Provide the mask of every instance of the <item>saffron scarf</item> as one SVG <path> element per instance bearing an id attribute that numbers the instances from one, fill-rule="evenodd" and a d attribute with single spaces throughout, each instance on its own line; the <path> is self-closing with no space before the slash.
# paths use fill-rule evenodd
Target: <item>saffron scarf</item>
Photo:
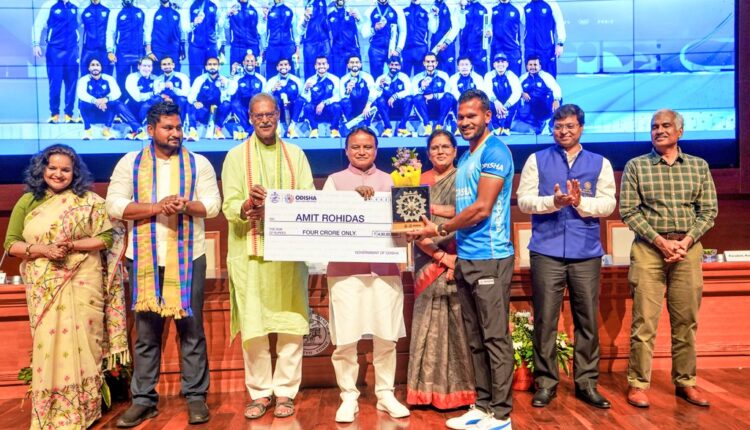
<path id="1" fill-rule="evenodd" d="M 267 189 L 296 189 L 297 183 L 293 165 L 286 145 L 277 135 L 274 161 L 272 166 L 265 165 L 259 150 L 263 144 L 254 133 L 245 143 L 246 177 L 248 194 L 254 185 L 261 185 Z M 248 240 L 248 251 L 250 256 L 262 256 L 264 247 L 263 230 L 263 221 L 250 220 L 247 236 Z M 268 168 L 275 169 L 275 180 L 271 184 L 265 173 Z"/>
<path id="2" fill-rule="evenodd" d="M 179 318 L 193 315 L 190 304 L 192 276 L 193 244 L 193 233 L 194 229 L 192 217 L 186 214 L 181 213 L 168 217 L 167 255 L 164 264 L 164 278 L 161 283 L 158 267 L 156 230 L 157 216 L 135 221 L 133 232 L 133 269 L 135 274 L 133 289 L 133 309 L 137 312 L 157 312 L 163 317 Z M 133 170 L 134 200 L 139 203 L 157 203 L 157 161 L 153 143 L 136 156 Z M 189 200 L 194 200 L 196 177 L 195 157 L 183 145 L 178 152 L 170 157 L 170 195 L 179 195 Z"/>

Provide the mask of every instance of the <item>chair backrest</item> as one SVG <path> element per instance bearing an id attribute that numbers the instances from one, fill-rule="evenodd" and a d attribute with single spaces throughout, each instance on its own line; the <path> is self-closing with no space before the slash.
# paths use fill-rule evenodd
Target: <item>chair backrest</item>
<path id="1" fill-rule="evenodd" d="M 532 230 L 531 229 L 531 222 L 513 222 L 513 239 L 515 250 L 515 268 L 525 268 L 530 267 L 530 257 L 528 247 L 531 237 Z"/>
<path id="2" fill-rule="evenodd" d="M 607 245 L 606 252 L 612 256 L 613 264 L 618 265 L 629 265 L 630 259 L 630 250 L 635 237 L 634 232 L 625 224 L 621 221 L 617 220 L 606 220 L 607 236 Z"/>

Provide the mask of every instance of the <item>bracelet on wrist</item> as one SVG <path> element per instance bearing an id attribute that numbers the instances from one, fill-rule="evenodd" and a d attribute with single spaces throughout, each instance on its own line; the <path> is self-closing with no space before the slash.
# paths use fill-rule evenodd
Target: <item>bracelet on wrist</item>
<path id="1" fill-rule="evenodd" d="M 27 257 L 31 257 L 31 247 L 34 245 L 32 244 L 27 244 L 27 245 L 25 249 L 25 254 Z"/>

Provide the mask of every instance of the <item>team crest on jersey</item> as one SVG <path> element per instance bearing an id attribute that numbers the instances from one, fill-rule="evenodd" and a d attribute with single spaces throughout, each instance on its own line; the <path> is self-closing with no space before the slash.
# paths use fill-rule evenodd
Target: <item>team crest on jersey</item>
<path id="1" fill-rule="evenodd" d="M 510 11 L 509 15 L 511 16 L 509 17 L 515 17 L 515 13 L 516 14 L 514 11 Z"/>
<path id="2" fill-rule="evenodd" d="M 530 14 L 532 12 L 531 8 L 526 8 L 525 10 L 527 14 Z"/>
<path id="3" fill-rule="evenodd" d="M 91 17 L 91 13 L 89 12 L 88 12 L 83 15 L 87 18 Z"/>
<path id="4" fill-rule="evenodd" d="M 137 12 L 135 16 L 140 19 L 141 17 L 141 13 L 139 12 Z"/>
<path id="5" fill-rule="evenodd" d="M 160 21 L 164 18 L 163 17 L 162 15 L 157 15 L 155 18 L 155 20 Z"/>
<path id="6" fill-rule="evenodd" d="M 546 14 L 547 12 L 547 8 L 542 8 L 541 10 L 542 14 Z"/>
<path id="7" fill-rule="evenodd" d="M 211 6 L 209 8 L 209 12 L 213 13 L 214 11 L 215 13 L 215 7 Z"/>
<path id="8" fill-rule="evenodd" d="M 123 21 L 125 21 L 127 18 L 127 16 L 125 15 L 121 15 L 119 19 Z"/>
<path id="9" fill-rule="evenodd" d="M 259 88 L 260 86 L 261 85 L 257 82 L 255 82 L 253 86 L 255 87 L 253 88 Z"/>
<path id="10" fill-rule="evenodd" d="M 60 9 L 56 9 L 54 13 L 58 15 L 62 13 L 62 10 Z"/>
<path id="11" fill-rule="evenodd" d="M 106 83 L 102 85 L 102 89 L 105 90 L 109 89 L 108 88 L 107 84 Z"/>
<path id="12" fill-rule="evenodd" d="M 245 82 L 241 82 L 239 85 L 239 86 L 244 88 L 245 87 L 247 86 Z"/>
<path id="13" fill-rule="evenodd" d="M 536 85 L 538 87 L 542 87 L 542 83 L 541 82 L 537 82 Z"/>
<path id="14" fill-rule="evenodd" d="M 331 24 L 332 23 L 336 21 L 336 18 L 332 16 L 330 19 Z"/>
<path id="15" fill-rule="evenodd" d="M 285 16 L 290 16 L 291 12 L 290 14 L 290 11 L 285 11 Z"/>
<path id="16" fill-rule="evenodd" d="M 494 10 L 493 13 L 493 15 L 497 15 L 499 12 L 496 10 Z"/>
<path id="17" fill-rule="evenodd" d="M 106 11 L 102 11 L 101 14 L 102 17 L 106 17 L 107 16 L 107 12 Z"/>
<path id="18" fill-rule="evenodd" d="M 173 21 L 177 21 L 178 19 L 177 15 L 173 15 L 173 17 L 172 15 Z"/>
<path id="19" fill-rule="evenodd" d="M 88 88 L 87 86 L 89 93 L 92 91 L 93 91 L 93 87 L 92 85 L 88 85 Z"/>

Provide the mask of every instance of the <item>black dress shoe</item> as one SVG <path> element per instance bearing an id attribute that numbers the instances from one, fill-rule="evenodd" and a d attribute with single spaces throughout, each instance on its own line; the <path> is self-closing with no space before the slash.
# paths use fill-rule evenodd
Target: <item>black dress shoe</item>
<path id="1" fill-rule="evenodd" d="M 607 400 L 599 393 L 595 387 L 588 387 L 590 388 L 580 389 L 576 388 L 575 393 L 576 397 L 595 407 L 603 409 L 607 409 L 611 408 L 611 403 Z"/>
<path id="2" fill-rule="evenodd" d="M 128 428 L 137 426 L 146 419 L 152 418 L 158 415 L 158 411 L 156 407 L 152 406 L 147 406 L 136 404 L 132 404 L 128 410 L 120 416 L 115 425 L 120 428 Z"/>
<path id="3" fill-rule="evenodd" d="M 534 395 L 532 402 L 532 407 L 546 407 L 556 396 L 556 390 L 547 388 L 539 388 Z"/>
<path id="4" fill-rule="evenodd" d="M 188 413 L 189 417 L 188 422 L 190 424 L 199 424 L 207 422 L 210 418 L 209 410 L 204 400 L 192 400 L 188 402 Z"/>

